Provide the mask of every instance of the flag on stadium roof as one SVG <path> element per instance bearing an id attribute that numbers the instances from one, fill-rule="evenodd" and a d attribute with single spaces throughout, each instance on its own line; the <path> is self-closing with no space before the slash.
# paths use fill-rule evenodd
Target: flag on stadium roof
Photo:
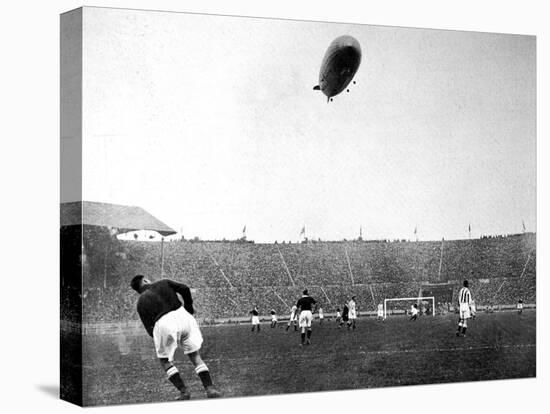
<path id="1" fill-rule="evenodd" d="M 119 233 L 142 230 L 155 231 L 163 236 L 167 236 L 177 233 L 176 231 L 140 207 L 97 202 L 84 201 L 80 202 L 60 203 L 60 223 L 61 227 L 79 225 L 85 225 L 106 227 L 112 229 L 118 229 Z"/>

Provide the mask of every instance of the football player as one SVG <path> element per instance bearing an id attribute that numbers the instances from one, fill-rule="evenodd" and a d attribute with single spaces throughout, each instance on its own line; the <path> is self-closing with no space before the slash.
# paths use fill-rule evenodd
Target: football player
<path id="1" fill-rule="evenodd" d="M 458 328 L 455 336 L 465 336 L 467 327 L 467 321 L 471 316 L 471 312 L 470 308 L 472 300 L 472 296 L 469 288 L 469 284 L 467 280 L 463 280 L 463 286 L 459 292 L 458 300 L 459 304 L 459 317 Z"/>
<path id="2" fill-rule="evenodd" d="M 273 308 L 270 312 L 271 316 L 271 328 L 275 328 L 277 324 L 277 317 L 276 313 L 274 309 Z"/>
<path id="3" fill-rule="evenodd" d="M 356 328 L 356 324 L 357 312 L 356 307 L 355 296 L 352 296 L 350 301 L 348 303 L 349 312 L 348 319 L 349 317 L 348 325 L 348 329 L 351 327 L 354 331 Z"/>
<path id="4" fill-rule="evenodd" d="M 292 324 L 294 326 L 294 330 L 297 331 L 298 330 L 297 325 L 297 306 L 295 305 L 293 306 L 292 306 L 289 320 L 286 330 L 290 330 L 289 329 Z"/>
<path id="5" fill-rule="evenodd" d="M 312 330 L 311 325 L 313 317 L 312 314 L 315 310 L 314 307 L 316 307 L 316 301 L 308 294 L 308 290 L 305 289 L 301 298 L 297 301 L 296 306 L 300 311 L 299 321 L 299 325 L 301 329 L 301 346 L 305 345 L 304 344 L 308 345 L 312 342 L 310 341 Z"/>
<path id="6" fill-rule="evenodd" d="M 253 332 L 257 326 L 257 332 L 260 332 L 260 329 L 259 312 L 256 305 L 249 313 L 252 315 L 251 321 L 252 325 L 252 327 L 251 331 Z"/>
<path id="7" fill-rule="evenodd" d="M 214 388 L 208 367 L 201 358 L 199 351 L 203 342 L 203 338 L 197 322 L 194 317 L 193 301 L 189 287 L 184 284 L 165 279 L 152 283 L 142 275 L 136 275 L 131 281 L 131 287 L 140 295 L 137 304 L 137 311 L 146 331 L 153 339 L 157 356 L 161 365 L 165 371 L 169 380 L 180 392 L 179 400 L 190 400 L 190 394 L 173 362 L 176 349 L 180 347 L 189 358 L 194 367 L 195 372 L 201 380 L 208 398 L 216 398 L 221 396 L 220 392 Z M 183 299 L 183 306 L 178 297 L 178 292 Z"/>
<path id="8" fill-rule="evenodd" d="M 411 307 L 411 316 L 409 320 L 412 321 L 412 320 L 416 320 L 418 316 L 419 310 L 418 311 L 418 306 L 417 304 L 413 304 Z"/>

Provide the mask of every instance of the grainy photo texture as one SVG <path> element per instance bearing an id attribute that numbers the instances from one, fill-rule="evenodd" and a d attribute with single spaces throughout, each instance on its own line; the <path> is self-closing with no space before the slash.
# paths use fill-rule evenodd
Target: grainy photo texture
<path id="1" fill-rule="evenodd" d="M 61 15 L 61 398 L 85 406 L 251 396 L 536 377 L 536 41 L 535 36 L 85 7 Z"/>

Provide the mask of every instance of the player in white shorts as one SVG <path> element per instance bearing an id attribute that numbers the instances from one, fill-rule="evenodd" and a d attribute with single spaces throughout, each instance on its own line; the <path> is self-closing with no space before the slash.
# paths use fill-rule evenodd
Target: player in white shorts
<path id="1" fill-rule="evenodd" d="M 459 301 L 459 317 L 458 328 L 455 336 L 465 336 L 466 331 L 467 327 L 467 320 L 471 318 L 471 312 L 470 308 L 472 300 L 472 296 L 468 286 L 469 285 L 467 280 L 464 280 L 462 289 L 459 292 L 458 303 Z"/>
<path id="2" fill-rule="evenodd" d="M 348 330 L 351 326 L 354 331 L 356 329 L 356 325 L 357 313 L 356 307 L 355 296 L 352 296 L 351 300 L 348 303 L 349 312 L 348 317 L 349 318 L 348 325 Z"/>
<path id="3" fill-rule="evenodd" d="M 338 326 L 338 328 L 341 328 L 342 322 L 342 315 L 339 307 L 338 309 L 337 307 L 336 312 L 336 323 Z"/>
<path id="4" fill-rule="evenodd" d="M 173 361 L 175 352 L 179 345 L 185 355 L 198 351 L 202 346 L 203 338 L 195 318 L 182 307 L 178 309 L 168 313 L 161 317 L 154 325 L 153 333 L 154 343 L 158 358 L 166 358 L 170 361 Z"/>
<path id="5" fill-rule="evenodd" d="M 518 314 L 521 314 L 523 309 L 523 303 L 522 299 L 519 299 L 517 305 L 517 310 Z"/>
<path id="6" fill-rule="evenodd" d="M 312 330 L 311 325 L 313 317 L 312 314 L 315 310 L 313 307 L 316 303 L 314 299 L 308 295 L 308 290 L 304 289 L 302 297 L 298 301 L 296 306 L 300 311 L 299 321 L 299 325 L 301 329 L 301 347 L 305 344 L 308 345 L 311 343 L 310 339 Z"/>
<path id="7" fill-rule="evenodd" d="M 252 331 L 253 332 L 257 327 L 257 332 L 261 331 L 260 330 L 260 326 L 259 313 L 257 307 L 255 306 L 250 312 L 250 313 L 252 316 L 251 320 L 252 326 L 251 332 Z"/>
<path id="8" fill-rule="evenodd" d="M 298 319 L 297 312 L 298 314 L 298 309 L 296 305 L 293 305 L 291 309 L 290 317 L 289 320 L 286 330 L 290 330 L 289 329 L 292 324 L 294 326 L 294 330 L 297 331 L 297 323 Z"/>
<path id="9" fill-rule="evenodd" d="M 209 370 L 199 354 L 203 338 L 196 320 L 192 315 L 194 313 L 192 296 L 189 287 L 181 283 L 166 279 L 151 283 L 142 275 L 136 275 L 131 282 L 131 287 L 140 294 L 137 304 L 137 312 L 147 332 L 153 339 L 157 356 L 170 381 L 180 392 L 179 400 L 190 400 L 190 394 L 173 362 L 176 349 L 180 347 L 189 358 L 195 368 L 195 372 L 201 380 L 205 389 L 208 398 L 214 398 L 222 396 L 213 386 Z M 180 294 L 183 300 L 183 306 L 177 295 Z"/>
<path id="10" fill-rule="evenodd" d="M 275 328 L 277 324 L 278 321 L 276 313 L 274 309 L 273 308 L 270 312 L 271 316 L 271 328 Z"/>
<path id="11" fill-rule="evenodd" d="M 418 316 L 419 310 L 418 311 L 418 306 L 417 304 L 413 304 L 411 307 L 411 316 L 409 320 L 412 321 L 412 320 L 416 320 Z"/>
<path id="12" fill-rule="evenodd" d="M 377 308 L 377 319 L 379 320 L 384 318 L 384 314 L 383 305 L 384 304 L 380 303 Z"/>

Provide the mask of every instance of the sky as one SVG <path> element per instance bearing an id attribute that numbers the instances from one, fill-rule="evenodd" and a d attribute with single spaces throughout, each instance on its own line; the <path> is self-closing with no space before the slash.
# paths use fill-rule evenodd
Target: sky
<path id="1" fill-rule="evenodd" d="M 330 240 L 357 238 L 361 226 L 364 239 L 415 239 L 414 228 L 420 240 L 467 238 L 469 224 L 473 235 L 521 233 L 523 221 L 528 231 L 536 229 L 536 42 L 531 36 L 215 16 L 93 8 L 84 9 L 83 62 L 83 199 L 141 206 L 185 236 L 206 239 L 238 239 L 245 224 L 248 239 L 263 242 L 301 240 L 300 230 L 305 226 L 308 238 Z M 333 39 L 344 34 L 354 36 L 361 45 L 363 59 L 348 93 L 339 94 L 328 105 L 325 96 L 311 88 L 317 84 L 322 57 Z"/>

